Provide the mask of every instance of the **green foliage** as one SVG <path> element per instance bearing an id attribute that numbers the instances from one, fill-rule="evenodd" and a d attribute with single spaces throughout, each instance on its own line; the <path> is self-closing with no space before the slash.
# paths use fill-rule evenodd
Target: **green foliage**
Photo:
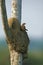
<path id="1" fill-rule="evenodd" d="M 25 59 L 23 63 L 23 65 L 43 65 L 43 56 L 40 52 L 40 55 L 37 51 L 37 53 L 33 52 L 29 52 L 28 59 Z"/>
<path id="2" fill-rule="evenodd" d="M 43 65 L 43 52 L 34 52 L 36 51 L 32 52 L 32 51 L 28 53 L 28 59 L 26 59 L 23 61 L 23 65 Z M 6 41 L 4 41 L 0 40 L 0 65 L 10 65 L 10 59 L 8 47 L 6 43 Z"/>
<path id="3" fill-rule="evenodd" d="M 36 55 L 32 52 L 31 54 L 29 51 L 28 59 L 25 59 L 23 63 L 23 65 L 43 65 L 43 58 L 41 54 L 41 56 L 37 55 Z M 10 65 L 9 61 L 10 63 L 10 61 L 9 57 L 10 59 L 9 53 L 7 47 L 6 49 L 2 49 L 0 52 L 0 65 Z"/>

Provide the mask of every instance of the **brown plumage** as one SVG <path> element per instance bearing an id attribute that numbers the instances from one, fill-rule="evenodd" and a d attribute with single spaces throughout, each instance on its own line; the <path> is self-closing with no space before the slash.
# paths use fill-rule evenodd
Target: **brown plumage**
<path id="1" fill-rule="evenodd" d="M 28 48 L 29 40 L 29 38 L 26 31 L 25 32 L 25 28 L 24 25 L 26 24 L 22 24 L 22 26 L 20 25 L 17 19 L 13 18 L 12 18 L 10 19 L 9 19 L 8 23 L 12 34 L 12 38 L 7 41 L 9 41 L 12 46 L 13 44 L 13 49 L 14 49 L 18 52 L 22 53 L 26 53 Z M 12 22 L 11 24 L 9 23 Z M 10 20 L 11 20 L 11 21 L 10 22 Z"/>
<path id="2" fill-rule="evenodd" d="M 21 30 L 24 31 L 28 31 L 25 26 L 26 23 L 23 23 L 21 26 Z"/>

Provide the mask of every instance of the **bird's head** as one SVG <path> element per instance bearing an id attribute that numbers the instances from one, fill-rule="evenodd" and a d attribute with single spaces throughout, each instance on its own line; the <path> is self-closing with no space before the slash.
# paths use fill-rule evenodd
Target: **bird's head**
<path id="1" fill-rule="evenodd" d="M 24 31 L 28 31 L 25 26 L 27 24 L 25 23 L 24 22 L 21 26 L 21 30 Z"/>

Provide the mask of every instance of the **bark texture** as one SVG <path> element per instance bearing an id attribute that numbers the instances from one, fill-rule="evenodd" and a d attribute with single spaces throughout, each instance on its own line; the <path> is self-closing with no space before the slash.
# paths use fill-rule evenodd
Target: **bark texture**
<path id="1" fill-rule="evenodd" d="M 10 55 L 10 61 L 11 65 L 22 65 L 22 54 L 15 51 L 16 50 L 11 50 L 11 46 L 12 45 L 8 44 Z"/>
<path id="2" fill-rule="evenodd" d="M 19 23 L 21 23 L 21 8 L 22 0 L 12 0 L 12 4 L 11 2 L 12 6 L 11 8 L 12 14 L 11 12 L 11 17 L 15 18 L 19 20 Z"/>

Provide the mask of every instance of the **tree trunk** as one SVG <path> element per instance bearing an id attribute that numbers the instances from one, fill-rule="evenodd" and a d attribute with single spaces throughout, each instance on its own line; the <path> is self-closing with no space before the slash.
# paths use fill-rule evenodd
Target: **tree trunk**
<path id="1" fill-rule="evenodd" d="M 5 32 L 8 37 L 11 38 L 11 35 L 9 34 L 11 34 L 8 23 L 7 15 L 5 3 L 5 0 L 0 0 L 1 6 L 2 18 L 3 23 Z"/>
<path id="2" fill-rule="evenodd" d="M 21 22 L 21 1 L 23 0 L 12 0 L 12 6 L 11 11 L 12 9 L 11 17 L 14 18 L 18 19 L 20 24 Z M 22 59 L 23 61 L 22 54 L 17 52 L 14 50 L 11 51 L 9 47 L 10 53 L 10 55 L 11 65 L 22 65 Z M 9 44 L 8 46 L 10 47 Z"/>
<path id="3" fill-rule="evenodd" d="M 12 10 L 11 17 L 13 17 L 19 20 L 19 23 L 21 23 L 21 8 L 22 0 L 12 0 L 12 5 L 11 12 Z"/>
<path id="4" fill-rule="evenodd" d="M 11 65 L 22 65 L 22 54 L 15 51 L 16 50 L 11 50 L 11 45 L 9 43 L 8 48 L 9 46 L 10 57 L 10 61 Z"/>
<path id="5" fill-rule="evenodd" d="M 10 61 L 11 65 L 22 65 L 22 54 L 15 51 L 14 48 L 12 51 L 11 48 L 12 47 L 9 43 L 8 45 L 10 54 Z M 3 22 L 4 26 L 4 29 L 7 37 L 11 38 L 11 34 L 8 24 L 7 14 L 6 11 L 5 0 L 1 0 L 1 5 L 2 17 Z M 18 19 L 21 24 L 21 0 L 12 0 L 12 10 L 11 17 L 14 18 Z"/>

